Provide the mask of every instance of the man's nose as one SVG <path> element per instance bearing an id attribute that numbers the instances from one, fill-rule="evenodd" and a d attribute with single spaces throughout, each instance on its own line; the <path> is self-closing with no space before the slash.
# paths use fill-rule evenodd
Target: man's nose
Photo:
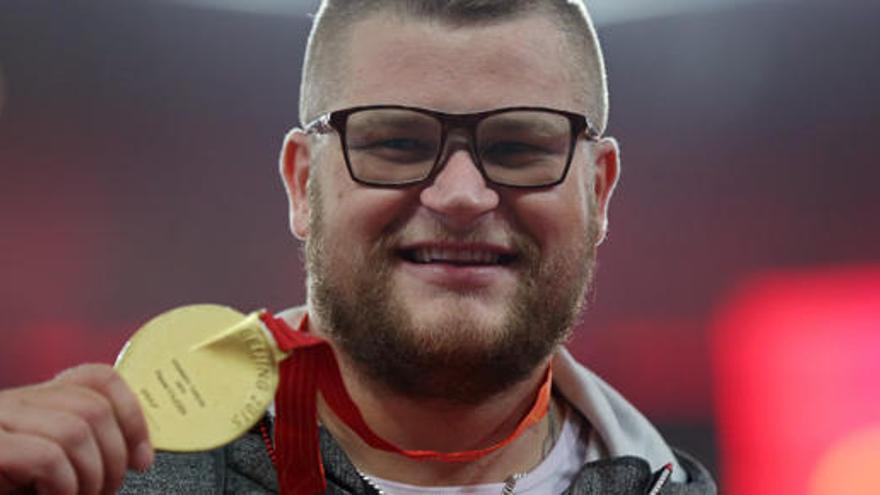
<path id="1" fill-rule="evenodd" d="M 437 215 L 451 228 L 466 228 L 470 226 L 484 214 L 497 208 L 500 200 L 499 194 L 487 184 L 468 150 L 460 148 L 448 154 L 445 158 L 445 163 L 441 163 L 441 169 L 434 177 L 430 184 L 421 191 L 420 196 L 421 203 Z"/>

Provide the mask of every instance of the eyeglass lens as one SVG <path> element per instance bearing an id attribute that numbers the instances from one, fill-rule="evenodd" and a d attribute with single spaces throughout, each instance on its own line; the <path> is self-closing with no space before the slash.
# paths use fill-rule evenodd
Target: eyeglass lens
<path id="1" fill-rule="evenodd" d="M 375 184 L 403 184 L 419 181 L 429 176 L 441 150 L 442 122 L 430 114 L 404 109 L 368 109 L 349 114 L 346 126 L 345 143 L 352 172 L 358 180 Z M 537 110 L 513 110 L 488 116 L 477 125 L 475 148 L 480 162 L 489 179 L 497 183 L 516 186 L 538 186 L 553 183 L 561 179 L 567 164 L 571 146 L 571 124 L 566 116 Z"/>

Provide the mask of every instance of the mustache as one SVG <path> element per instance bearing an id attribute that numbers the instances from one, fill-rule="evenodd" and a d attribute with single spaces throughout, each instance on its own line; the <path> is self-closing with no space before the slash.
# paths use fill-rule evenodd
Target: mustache
<path id="1" fill-rule="evenodd" d="M 526 239 L 532 241 L 532 237 L 513 228 L 505 223 L 490 224 L 482 222 L 469 229 L 454 229 L 439 220 L 431 218 L 426 220 L 404 222 L 390 226 L 382 235 L 382 239 L 397 245 L 414 242 L 428 241 L 470 244 L 493 244 L 507 246 L 514 246 Z"/>

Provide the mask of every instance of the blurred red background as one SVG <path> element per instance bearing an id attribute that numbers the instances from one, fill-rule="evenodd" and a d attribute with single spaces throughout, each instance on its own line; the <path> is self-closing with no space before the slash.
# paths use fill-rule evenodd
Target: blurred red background
<path id="1" fill-rule="evenodd" d="M 574 352 L 648 413 L 673 442 L 707 461 L 730 493 L 761 493 L 753 486 L 784 487 L 772 493 L 804 493 L 831 443 L 871 450 L 845 434 L 868 439 L 877 423 L 877 264 L 880 259 L 880 166 L 880 47 L 875 38 L 880 6 L 854 1 L 759 2 L 628 21 L 600 21 L 612 90 L 611 134 L 621 139 L 624 174 L 611 208 L 611 234 L 601 250 L 596 292 L 571 345 Z M 85 361 L 112 361 L 128 334 L 156 313 L 184 303 L 216 302 L 247 310 L 264 307 L 277 310 L 304 301 L 300 247 L 287 232 L 287 207 L 275 166 L 283 133 L 296 122 L 299 70 L 308 24 L 305 15 L 274 15 L 189 7 L 172 2 L 14 0 L 0 4 L 0 310 L 0 387 L 48 378 L 63 367 Z M 788 484 L 798 473 L 769 470 L 772 456 L 783 456 L 799 469 L 802 482 Z"/>
<path id="2" fill-rule="evenodd" d="M 783 493 L 819 495 L 880 493 L 880 314 L 880 265 L 800 273 L 782 272 L 758 277 L 744 284 L 719 316 L 714 331 L 715 387 L 718 426 L 726 485 L 730 492 L 764 495 Z"/>

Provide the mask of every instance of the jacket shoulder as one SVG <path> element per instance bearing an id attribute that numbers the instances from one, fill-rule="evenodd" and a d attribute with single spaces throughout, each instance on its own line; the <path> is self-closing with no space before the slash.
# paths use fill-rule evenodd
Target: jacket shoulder
<path id="1" fill-rule="evenodd" d="M 650 492 L 658 482 L 660 471 L 652 472 L 649 464 L 645 459 L 634 456 L 623 456 L 610 459 L 605 459 L 588 463 L 582 469 L 574 482 L 564 495 L 643 495 Z M 715 484 L 709 472 L 690 456 L 676 451 L 675 454 L 679 464 L 686 472 L 686 481 L 676 482 L 669 481 L 662 485 L 658 495 L 715 495 L 717 492 Z"/>
<path id="2" fill-rule="evenodd" d="M 128 472 L 119 494 L 155 494 L 178 493 L 223 493 L 225 457 L 222 448 L 214 451 L 195 453 L 171 453 L 161 452 L 157 453 L 152 467 L 143 473 L 132 471 Z"/>
<path id="3" fill-rule="evenodd" d="M 227 446 L 210 451 L 197 453 L 157 453 L 155 462 L 149 470 L 143 473 L 129 472 L 120 493 L 124 494 L 161 493 L 277 493 L 277 481 L 274 469 L 266 451 L 260 435 L 250 432 Z"/>
<path id="4" fill-rule="evenodd" d="M 689 455 L 679 450 L 674 450 L 674 453 L 680 465 L 686 473 L 689 479 L 685 482 L 669 482 L 659 493 L 659 495 L 715 495 L 717 492 L 717 487 L 711 474 L 706 467 Z"/>

